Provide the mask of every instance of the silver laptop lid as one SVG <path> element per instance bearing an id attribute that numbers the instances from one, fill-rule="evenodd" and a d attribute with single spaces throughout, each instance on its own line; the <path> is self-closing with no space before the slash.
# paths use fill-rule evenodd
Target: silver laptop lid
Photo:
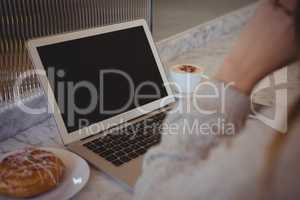
<path id="1" fill-rule="evenodd" d="M 174 102 L 174 98 L 168 85 L 165 73 L 156 50 L 150 33 L 144 20 L 139 20 L 132 22 L 126 23 L 72 33 L 65 34 L 33 40 L 28 43 L 30 53 L 35 67 L 40 70 L 45 70 L 47 76 L 40 73 L 39 77 L 46 92 L 49 98 L 49 104 L 53 105 L 51 110 L 54 114 L 60 133 L 65 144 L 67 144 L 97 133 L 108 128 L 135 118 L 167 105 Z"/>

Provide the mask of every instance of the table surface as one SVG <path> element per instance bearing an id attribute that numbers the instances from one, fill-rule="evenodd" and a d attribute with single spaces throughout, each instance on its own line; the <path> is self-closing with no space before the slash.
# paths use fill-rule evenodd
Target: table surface
<path id="1" fill-rule="evenodd" d="M 17 135 L 5 141 L 0 143 L 0 155 L 10 151 L 30 145 L 38 147 L 49 147 L 64 148 L 59 136 L 57 128 L 52 116 L 45 121 L 25 130 Z M 193 49 L 173 58 L 164 64 L 167 70 L 169 66 L 174 64 L 187 63 L 200 65 L 206 67 L 206 72 L 210 75 L 215 71 L 232 44 L 234 39 L 238 33 L 238 31 L 210 43 L 200 48 Z M 90 179 L 86 187 L 73 198 L 76 199 L 96 199 L 107 200 L 114 199 L 123 200 L 132 199 L 132 193 L 118 183 L 102 172 L 97 170 L 91 166 L 91 174 Z"/>
<path id="2" fill-rule="evenodd" d="M 166 69 L 171 66 L 177 64 L 196 64 L 205 68 L 207 75 L 212 75 L 218 68 L 224 57 L 231 48 L 239 33 L 239 30 L 236 30 L 231 33 L 220 37 L 200 47 L 202 48 L 193 48 L 177 56 L 176 56 L 164 63 Z M 0 156 L 10 151 L 29 146 L 29 145 L 39 147 L 47 147 L 64 148 L 59 136 L 57 128 L 54 120 L 52 116 L 19 133 L 15 136 L 8 139 L 0 143 Z M 91 166 L 91 174 L 90 179 L 86 187 L 73 198 L 76 199 L 85 199 L 114 200 L 123 200 L 132 199 L 132 193 L 127 189 L 107 175 Z M 232 22 L 228 21 L 222 25 L 225 26 L 227 24 Z M 299 74 L 295 75 L 300 77 Z"/>
<path id="3" fill-rule="evenodd" d="M 26 130 L 19 134 L 1 143 L 0 144 L 0 155 L 13 150 L 31 145 L 39 147 L 41 146 L 63 148 L 54 119 L 52 117 L 44 122 Z M 132 194 L 118 183 L 114 181 L 108 176 L 92 167 L 91 168 L 91 174 L 90 179 L 87 185 L 74 199 L 96 199 L 107 200 L 111 199 L 126 200 L 132 198 Z M 213 42 L 212 45 L 199 49 L 196 49 L 192 51 L 175 58 L 164 66 L 169 66 L 173 64 L 184 63 L 191 63 L 207 67 L 209 73 L 213 73 L 213 71 L 227 51 L 232 42 L 232 38 L 234 38 L 236 34 L 229 36 L 225 39 L 220 39 L 220 41 L 224 41 L 224 43 Z"/>
<path id="4" fill-rule="evenodd" d="M 1 143 L 0 144 L 0 155 L 13 150 L 31 145 L 39 147 L 43 146 L 48 147 L 64 148 L 60 139 L 56 125 L 53 117 L 51 117 L 42 123 L 32 127 L 13 137 Z M 174 65 L 172 64 L 189 63 L 199 65 L 205 67 L 209 75 L 213 74 L 219 64 L 231 46 L 238 33 L 237 32 L 210 43 L 200 48 L 189 51 L 171 60 L 167 63 L 165 63 L 165 68 Z M 73 199 L 96 199 L 107 200 L 111 199 L 126 200 L 132 198 L 132 193 L 113 180 L 108 176 L 92 167 L 91 168 L 91 174 L 90 179 L 86 187 L 78 194 Z"/>

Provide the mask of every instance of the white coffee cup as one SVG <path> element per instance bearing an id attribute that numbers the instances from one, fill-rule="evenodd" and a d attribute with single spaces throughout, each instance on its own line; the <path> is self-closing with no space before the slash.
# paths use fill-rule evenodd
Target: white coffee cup
<path id="1" fill-rule="evenodd" d="M 170 67 L 169 72 L 170 78 L 172 79 L 175 90 L 179 93 L 186 93 L 184 94 L 192 93 L 196 87 L 200 82 L 203 78 L 207 78 L 204 74 L 204 69 L 201 67 L 191 64 L 179 64 L 181 65 L 177 65 Z"/>

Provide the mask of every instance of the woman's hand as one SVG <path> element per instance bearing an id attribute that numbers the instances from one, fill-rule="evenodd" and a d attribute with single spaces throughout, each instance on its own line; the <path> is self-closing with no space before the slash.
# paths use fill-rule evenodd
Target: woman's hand
<path id="1" fill-rule="evenodd" d="M 294 17 L 290 15 L 296 9 L 296 0 L 290 0 L 272 1 L 268 0 L 261 3 L 256 14 L 242 33 L 237 44 L 226 58 L 215 78 L 227 82 L 234 82 L 236 88 L 245 93 L 250 94 L 254 86 L 263 78 L 273 71 L 282 67 L 292 60 L 296 58 L 297 50 L 297 44 L 295 30 Z M 283 6 L 278 6 L 279 4 Z"/>

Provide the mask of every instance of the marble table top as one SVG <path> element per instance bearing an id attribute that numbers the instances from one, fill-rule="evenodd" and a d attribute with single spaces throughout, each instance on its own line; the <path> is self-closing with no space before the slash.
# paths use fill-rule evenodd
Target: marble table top
<path id="1" fill-rule="evenodd" d="M 240 30 L 236 30 L 236 31 L 232 33 L 227 35 L 221 36 L 217 39 L 210 42 L 198 48 L 195 48 L 188 51 L 166 62 L 165 61 L 165 66 L 168 68 L 174 65 L 183 64 L 191 64 L 203 67 L 207 76 L 212 76 L 217 70 L 221 64 L 224 59 L 224 58 L 233 45 L 235 40 L 239 37 Z"/>
<path id="2" fill-rule="evenodd" d="M 20 133 L 14 137 L 8 139 L 0 143 L 0 156 L 8 152 L 21 148 L 30 146 L 41 147 L 45 147 L 64 148 L 57 130 L 56 124 L 53 117 L 51 117 L 39 124 Z M 81 192 L 76 195 L 73 199 L 82 199 L 115 200 L 128 200 L 132 198 L 132 192 L 120 184 L 104 173 L 97 170 L 91 166 L 91 172 L 90 179 L 87 185 Z"/>
<path id="3" fill-rule="evenodd" d="M 221 65 L 225 57 L 233 46 L 235 42 L 238 39 L 241 29 L 236 27 L 235 31 L 228 34 L 221 35 L 221 36 L 214 40 L 204 44 L 199 47 L 191 49 L 165 62 L 164 64 L 167 69 L 175 65 L 182 64 L 191 64 L 203 67 L 205 71 L 205 74 L 209 77 L 213 76 L 217 71 Z M 276 75 L 272 74 L 263 79 L 257 86 L 257 88 L 263 87 L 262 86 L 270 81 L 271 86 L 253 92 L 253 102 L 258 104 L 271 107 L 276 104 L 275 89 L 281 89 L 286 88 L 288 91 L 288 102 L 291 103 L 296 97 L 300 95 L 300 92 L 298 88 L 300 84 L 300 72 L 299 63 L 294 63 L 276 72 Z M 276 82 L 275 76 L 281 81 Z"/>
<path id="4" fill-rule="evenodd" d="M 157 46 L 162 59 L 166 67 L 176 64 L 183 63 L 190 63 L 205 66 L 207 74 L 213 74 L 216 68 L 236 38 L 241 28 L 254 10 L 256 6 L 249 6 L 249 7 L 239 10 L 226 16 L 199 26 L 160 42 Z M 33 118 L 19 114 L 21 112 L 13 108 L 0 111 L 0 140 L 6 137 L 9 131 L 11 134 L 10 138 L 0 142 L 0 156 L 11 151 L 28 146 L 64 148 L 59 136 L 57 128 L 54 119 L 51 115 L 46 115 Z M 91 177 L 86 187 L 73 198 L 76 199 L 123 200 L 132 199 L 132 193 L 127 189 L 102 172 L 91 167 Z M 45 102 L 42 97 L 38 97 L 32 105 L 42 104 L 42 106 Z"/>

